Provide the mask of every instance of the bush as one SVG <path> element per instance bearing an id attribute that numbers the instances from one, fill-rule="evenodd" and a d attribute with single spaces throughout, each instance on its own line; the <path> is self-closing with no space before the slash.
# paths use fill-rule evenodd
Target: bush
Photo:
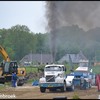
<path id="1" fill-rule="evenodd" d="M 80 99 L 78 95 L 76 94 L 75 93 L 72 99 Z"/>
<path id="2" fill-rule="evenodd" d="M 99 65 L 97 66 L 92 67 L 93 71 L 93 73 L 98 74 L 100 73 L 100 66 Z"/>

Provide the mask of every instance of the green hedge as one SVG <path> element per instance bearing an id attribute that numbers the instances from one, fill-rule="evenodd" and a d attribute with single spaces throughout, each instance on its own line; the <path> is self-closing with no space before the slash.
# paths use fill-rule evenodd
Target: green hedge
<path id="1" fill-rule="evenodd" d="M 41 65 L 37 66 L 33 67 L 35 66 L 29 66 L 25 67 L 26 71 L 26 73 L 35 72 L 44 71 L 44 69 L 45 65 Z M 66 74 L 68 74 L 72 71 L 70 71 L 71 67 L 69 64 L 65 64 L 66 70 Z M 74 66 L 74 71 L 78 66 L 76 63 Z"/>

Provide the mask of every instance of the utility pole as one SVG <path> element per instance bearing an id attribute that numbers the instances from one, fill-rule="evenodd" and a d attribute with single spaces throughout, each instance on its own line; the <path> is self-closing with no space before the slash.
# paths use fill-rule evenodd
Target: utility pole
<path id="1" fill-rule="evenodd" d="M 42 50 L 41 52 L 41 65 L 42 63 Z"/>
<path id="2" fill-rule="evenodd" d="M 33 58 L 32 49 L 31 52 L 31 63 L 33 66 Z"/>

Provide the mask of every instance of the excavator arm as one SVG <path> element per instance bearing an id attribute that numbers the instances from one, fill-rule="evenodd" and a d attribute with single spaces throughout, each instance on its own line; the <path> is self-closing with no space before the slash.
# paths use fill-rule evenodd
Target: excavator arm
<path id="1" fill-rule="evenodd" d="M 6 81 L 11 81 L 12 72 L 15 71 L 16 71 L 16 72 L 18 76 L 18 80 L 17 85 L 23 85 L 24 83 L 26 73 L 26 69 L 24 68 L 18 68 L 17 62 L 15 61 L 11 61 L 5 49 L 0 45 L 0 52 L 2 55 L 5 61 L 5 62 L 0 68 L 0 74 L 1 78 L 0 76 L 0 82 L 3 83 L 5 82 L 5 77 L 6 79 Z M 16 65 L 16 66 L 15 67 L 15 65 Z"/>
<path id="2" fill-rule="evenodd" d="M 0 53 L 1 53 L 3 57 L 6 62 L 10 62 L 10 59 L 7 53 L 4 48 L 0 45 Z"/>

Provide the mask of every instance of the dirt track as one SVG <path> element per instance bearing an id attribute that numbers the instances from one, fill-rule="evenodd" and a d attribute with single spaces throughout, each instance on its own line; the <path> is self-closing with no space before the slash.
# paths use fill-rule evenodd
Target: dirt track
<path id="1" fill-rule="evenodd" d="M 9 87 L 8 86 L 5 90 L 1 90 L 0 93 L 0 95 L 4 94 L 5 95 L 10 95 L 14 94 L 16 98 L 11 98 L 14 99 L 54 99 L 52 98 L 60 96 L 67 97 L 67 99 L 71 99 L 74 95 L 75 94 L 76 94 L 82 99 L 98 99 L 98 97 L 100 94 L 100 92 L 97 91 L 97 87 L 95 86 L 88 90 L 76 90 L 73 92 L 67 92 L 67 91 L 64 93 L 58 92 L 60 91 L 56 92 L 49 92 L 49 90 L 45 90 L 47 91 L 45 93 L 41 93 L 38 86 L 31 86 L 29 83 L 28 85 L 20 86 L 15 88 Z M 2 99 L 1 97 L 0 99 Z"/>

